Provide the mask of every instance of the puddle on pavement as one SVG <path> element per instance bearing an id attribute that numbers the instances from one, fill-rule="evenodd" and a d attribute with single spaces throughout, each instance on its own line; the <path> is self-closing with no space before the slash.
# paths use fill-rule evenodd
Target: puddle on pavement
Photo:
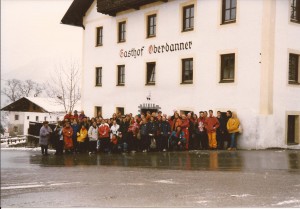
<path id="1" fill-rule="evenodd" d="M 294 172 L 300 172 L 300 151 L 285 151 L 281 152 L 275 151 L 236 151 L 232 152 L 226 151 L 190 151 L 188 152 L 160 152 L 138 153 L 112 154 L 108 154 L 100 153 L 91 155 L 87 154 L 66 154 L 62 156 L 51 155 L 47 156 L 43 156 L 39 154 L 30 155 L 30 164 L 37 164 L 41 166 L 61 166 L 65 167 L 72 166 L 93 166 L 91 165 L 108 166 L 137 167 L 163 169 L 188 170 L 226 171 L 259 170 L 288 170 Z"/>

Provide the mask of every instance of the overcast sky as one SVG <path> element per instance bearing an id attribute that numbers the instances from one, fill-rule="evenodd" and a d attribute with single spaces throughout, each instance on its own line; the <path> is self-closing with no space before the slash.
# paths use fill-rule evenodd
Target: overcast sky
<path id="1" fill-rule="evenodd" d="M 23 80 L 30 79 L 42 83 L 48 78 L 50 71 L 54 69 L 56 64 L 68 60 L 75 59 L 81 62 L 82 32 L 83 28 L 60 24 L 62 18 L 73 1 L 74 0 L 1 0 L 1 83 L 8 79 L 14 78 Z"/>

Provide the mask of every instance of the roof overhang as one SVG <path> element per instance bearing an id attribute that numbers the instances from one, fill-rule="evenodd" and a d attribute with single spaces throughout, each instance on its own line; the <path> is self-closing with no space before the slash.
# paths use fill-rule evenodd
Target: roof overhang
<path id="1" fill-rule="evenodd" d="M 2 108 L 1 111 L 10 111 L 17 112 L 28 112 L 29 110 L 29 103 L 32 103 L 38 107 L 37 111 L 34 112 L 40 112 L 49 113 L 46 109 L 35 103 L 34 103 L 27 98 L 25 97 L 22 98 Z"/>
<path id="2" fill-rule="evenodd" d="M 123 11 L 131 9 L 139 10 L 141 6 L 152 3 L 157 2 L 166 2 L 169 0 L 97 0 L 97 10 L 98 12 L 112 16 L 116 16 L 117 13 Z"/>
<path id="3" fill-rule="evenodd" d="M 85 14 L 92 4 L 94 0 L 74 0 L 73 2 L 62 19 L 60 23 L 64 24 L 81 27 L 85 28 L 83 24 L 83 18 L 85 15 Z"/>
<path id="4" fill-rule="evenodd" d="M 97 12 L 112 16 L 116 16 L 117 13 L 120 12 L 131 9 L 139 10 L 141 6 L 152 3 L 157 2 L 168 2 L 168 0 L 96 0 L 97 2 Z M 64 24 L 81 27 L 84 29 L 85 28 L 83 24 L 83 18 L 90 7 L 94 1 L 95 0 L 74 0 L 64 16 L 61 21 L 62 24 Z"/>

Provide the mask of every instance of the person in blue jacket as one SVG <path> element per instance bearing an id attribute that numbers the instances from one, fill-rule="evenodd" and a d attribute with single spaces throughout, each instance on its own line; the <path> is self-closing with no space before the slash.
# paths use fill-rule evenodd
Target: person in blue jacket
<path id="1" fill-rule="evenodd" d="M 77 134 L 80 130 L 80 126 L 78 124 L 76 119 L 74 119 L 72 124 L 71 126 L 73 130 L 73 134 L 72 136 L 74 151 L 75 153 L 78 152 L 77 139 Z"/>
<path id="2" fill-rule="evenodd" d="M 164 117 L 163 115 L 162 120 L 159 124 L 159 128 L 160 134 L 158 138 L 158 150 L 161 151 L 166 151 L 168 147 L 168 139 L 171 133 L 171 127 L 169 122 L 167 121 L 165 115 Z"/>
<path id="3" fill-rule="evenodd" d="M 177 126 L 176 131 L 173 131 L 170 137 L 169 138 L 169 145 L 172 151 L 173 150 L 185 150 L 186 140 L 184 133 L 182 130 L 181 126 Z"/>

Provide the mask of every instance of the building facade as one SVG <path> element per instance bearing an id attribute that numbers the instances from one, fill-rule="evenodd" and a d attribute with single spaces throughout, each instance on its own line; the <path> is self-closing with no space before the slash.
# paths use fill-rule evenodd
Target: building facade
<path id="1" fill-rule="evenodd" d="M 174 109 L 183 112 L 192 111 L 196 113 L 202 110 L 226 111 L 231 110 L 237 113 L 243 127 L 243 132 L 239 138 L 239 147 L 247 149 L 256 149 L 276 147 L 289 148 L 300 148 L 300 0 L 200 0 L 138 1 L 134 0 L 124 1 L 99 0 L 93 1 L 74 0 L 61 23 L 83 27 L 82 106 L 87 115 L 95 115 L 100 111 L 104 117 L 110 117 L 116 111 L 137 114 L 146 110 L 160 110 L 168 115 L 173 114 Z"/>

